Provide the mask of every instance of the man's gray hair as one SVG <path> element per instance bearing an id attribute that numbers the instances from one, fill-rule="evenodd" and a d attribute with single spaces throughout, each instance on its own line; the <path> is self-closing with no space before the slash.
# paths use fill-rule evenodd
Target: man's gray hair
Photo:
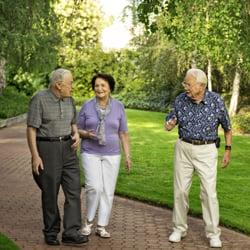
<path id="1" fill-rule="evenodd" d="M 52 87 L 56 82 L 61 81 L 63 80 L 63 76 L 68 73 L 71 74 L 71 71 L 68 70 L 63 68 L 59 68 L 51 72 L 49 80 L 50 81 L 49 86 L 50 87 Z"/>
<path id="2" fill-rule="evenodd" d="M 191 75 L 196 79 L 196 83 L 205 85 L 206 87 L 207 85 L 207 77 L 204 71 L 201 70 L 196 68 L 192 68 L 188 70 L 186 74 L 187 77 L 187 75 Z"/>

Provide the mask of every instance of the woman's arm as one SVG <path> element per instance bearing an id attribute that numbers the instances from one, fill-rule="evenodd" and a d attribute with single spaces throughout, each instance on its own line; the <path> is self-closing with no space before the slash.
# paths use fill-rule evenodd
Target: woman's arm
<path id="1" fill-rule="evenodd" d="M 96 134 L 95 134 L 94 130 L 88 130 L 78 129 L 78 132 L 81 138 L 84 139 L 92 139 L 96 138 Z"/>
<path id="2" fill-rule="evenodd" d="M 130 145 L 128 132 L 120 132 L 119 135 L 120 139 L 122 143 L 123 150 L 125 155 L 125 165 L 128 172 L 130 172 L 132 164 L 131 162 L 130 155 Z"/>

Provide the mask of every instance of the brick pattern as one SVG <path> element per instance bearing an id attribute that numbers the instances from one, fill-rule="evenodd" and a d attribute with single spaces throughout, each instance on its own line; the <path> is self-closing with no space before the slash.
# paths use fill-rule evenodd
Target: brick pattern
<path id="1" fill-rule="evenodd" d="M 1 178 L 0 185 L 0 231 L 15 241 L 20 248 L 25 250 L 64 249 L 76 249 L 76 247 L 72 247 L 61 245 L 57 247 L 47 246 L 44 242 L 42 232 L 42 217 L 40 195 L 40 191 L 32 179 L 30 163 L 30 155 L 26 141 L 25 128 L 25 124 L 18 124 L 7 128 L 0 129 L 0 174 Z M 104 250 L 135 249 L 140 250 L 155 249 L 159 250 L 168 249 L 180 249 L 191 250 L 209 249 L 208 241 L 205 236 L 203 220 L 189 217 L 189 229 L 187 237 L 179 243 L 175 244 L 168 242 L 168 237 L 172 230 L 172 211 L 170 210 L 149 205 L 144 203 L 126 199 L 115 196 L 114 205 L 109 227 L 111 234 L 111 239 L 102 239 L 94 234 L 90 236 L 88 244 L 81 248 L 92 250 L 99 249 Z M 250 237 L 222 227 L 222 233 L 223 249 L 250 249 Z M 60 191 L 59 201 L 61 213 L 63 204 L 63 193 Z M 83 203 L 83 215 L 85 209 Z"/>

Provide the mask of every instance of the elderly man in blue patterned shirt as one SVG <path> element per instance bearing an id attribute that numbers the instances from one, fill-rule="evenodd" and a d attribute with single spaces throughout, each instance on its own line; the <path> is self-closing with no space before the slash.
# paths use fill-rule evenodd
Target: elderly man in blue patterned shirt
<path id="1" fill-rule="evenodd" d="M 187 214 L 189 206 L 188 201 L 188 196 L 194 172 L 196 172 L 200 179 L 200 195 L 202 206 L 203 218 L 205 225 L 206 236 L 210 239 L 210 247 L 221 247 L 222 243 L 220 239 L 220 229 L 218 228 L 219 220 L 219 209 L 216 190 L 217 166 L 217 162 L 218 154 L 216 146 L 216 141 L 218 137 L 218 127 L 220 123 L 224 131 L 225 143 L 226 143 L 222 166 L 225 167 L 229 164 L 231 152 L 232 132 L 229 117 L 223 101 L 217 93 L 211 92 L 206 90 L 207 80 L 206 74 L 200 69 L 189 69 L 186 74 L 183 84 L 185 92 L 180 94 L 175 100 L 173 109 L 166 118 L 165 128 L 170 132 L 178 123 L 178 128 L 179 138 L 175 146 L 174 169 L 174 202 L 173 221 L 174 225 L 173 232 L 169 238 L 169 242 L 180 242 L 182 238 L 186 236 L 188 227 L 187 224 Z"/>

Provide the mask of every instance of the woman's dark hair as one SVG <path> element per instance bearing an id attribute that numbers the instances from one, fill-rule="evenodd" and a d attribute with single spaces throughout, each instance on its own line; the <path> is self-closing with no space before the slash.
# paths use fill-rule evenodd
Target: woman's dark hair
<path id="1" fill-rule="evenodd" d="M 97 78 L 100 78 L 106 81 L 107 82 L 108 82 L 111 92 L 113 92 L 113 91 L 115 87 L 115 81 L 113 77 L 111 75 L 102 73 L 99 73 L 97 74 L 93 77 L 91 81 L 92 89 L 93 91 L 95 87 L 95 82 Z"/>

